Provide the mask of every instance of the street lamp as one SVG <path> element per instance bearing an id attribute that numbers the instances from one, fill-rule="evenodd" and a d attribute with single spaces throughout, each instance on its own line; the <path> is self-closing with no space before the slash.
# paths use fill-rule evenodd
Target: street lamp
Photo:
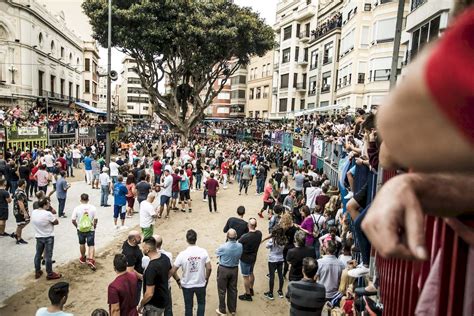
<path id="1" fill-rule="evenodd" d="M 106 119 L 108 124 L 111 124 L 111 80 L 112 82 L 111 75 L 111 41 L 112 7 L 112 0 L 108 0 L 108 56 L 107 79 L 107 96 Z M 107 128 L 106 135 L 106 162 L 108 166 L 110 164 L 111 152 L 111 141 L 110 132 L 111 132 L 110 128 Z"/>

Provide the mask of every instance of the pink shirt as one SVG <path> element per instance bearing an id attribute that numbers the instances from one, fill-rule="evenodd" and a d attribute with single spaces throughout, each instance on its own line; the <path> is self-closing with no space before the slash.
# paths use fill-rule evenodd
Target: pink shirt
<path id="1" fill-rule="evenodd" d="M 35 175 L 37 180 L 37 185 L 40 186 L 47 186 L 48 184 L 49 175 L 47 171 L 41 169 L 37 171 Z"/>
<path id="2" fill-rule="evenodd" d="M 271 196 L 272 190 L 272 186 L 269 184 L 267 184 L 264 189 L 263 200 L 263 201 L 268 202 L 270 202 L 269 199 Z"/>

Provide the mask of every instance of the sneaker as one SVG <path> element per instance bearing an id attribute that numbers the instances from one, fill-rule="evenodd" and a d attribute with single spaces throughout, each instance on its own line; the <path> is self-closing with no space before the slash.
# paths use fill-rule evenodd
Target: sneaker
<path id="1" fill-rule="evenodd" d="M 14 239 L 16 239 L 16 233 L 12 233 L 11 235 L 10 233 L 10 237 Z"/>
<path id="2" fill-rule="evenodd" d="M 188 211 L 189 211 L 190 214 L 192 211 L 192 209 L 190 207 Z"/>
<path id="3" fill-rule="evenodd" d="M 5 232 L 4 233 L 0 235 L 0 237 L 9 237 L 12 235 L 10 234 L 9 234 Z"/>
<path id="4" fill-rule="evenodd" d="M 95 261 L 96 260 L 90 259 L 87 260 L 87 265 L 94 271 L 96 270 Z"/>
<path id="5" fill-rule="evenodd" d="M 252 287 L 250 290 L 250 296 L 254 296 L 254 291 Z"/>
<path id="6" fill-rule="evenodd" d="M 22 239 L 19 240 L 17 240 L 16 244 L 19 244 L 17 245 L 22 244 L 27 244 L 29 243 Z"/>
<path id="7" fill-rule="evenodd" d="M 246 301 L 251 301 L 253 300 L 251 295 L 247 294 L 243 294 L 243 295 L 238 296 L 239 300 Z"/>
<path id="8" fill-rule="evenodd" d="M 347 195 L 343 197 L 345 198 L 344 199 L 348 200 L 352 198 L 353 196 L 353 192 L 349 191 Z"/>
<path id="9" fill-rule="evenodd" d="M 280 290 L 276 293 L 278 293 L 279 298 L 284 298 L 284 295 L 282 291 Z"/>
<path id="10" fill-rule="evenodd" d="M 273 293 L 269 292 L 265 292 L 264 295 L 264 297 L 270 300 L 274 300 L 274 298 Z"/>
<path id="11" fill-rule="evenodd" d="M 203 199 L 204 203 L 205 202 L 209 201 L 207 199 Z"/>
<path id="12" fill-rule="evenodd" d="M 68 217 L 64 214 L 59 217 L 63 218 L 67 218 Z"/>
<path id="13" fill-rule="evenodd" d="M 81 264 L 86 264 L 87 260 L 86 262 L 86 257 L 81 257 L 80 256 L 79 261 Z"/>
<path id="14" fill-rule="evenodd" d="M 46 279 L 49 280 L 54 280 L 59 279 L 63 276 L 59 273 L 53 272 L 52 273 L 47 275 Z"/>
<path id="15" fill-rule="evenodd" d="M 220 316 L 221 315 L 226 315 L 228 314 L 224 312 L 224 313 L 219 310 L 219 308 L 217 308 L 216 311 L 216 315 Z"/>
<path id="16" fill-rule="evenodd" d="M 264 218 L 264 215 L 263 217 L 262 213 L 259 212 L 258 215 L 260 218 Z"/>
<path id="17" fill-rule="evenodd" d="M 182 210 L 181 208 L 181 212 L 185 212 L 187 211 L 183 208 Z"/>
<path id="18" fill-rule="evenodd" d="M 43 274 L 43 272 L 41 269 L 40 271 L 36 271 L 35 274 L 35 279 L 39 279 Z"/>
<path id="19" fill-rule="evenodd" d="M 361 264 L 360 265 L 353 269 L 348 271 L 348 274 L 350 277 L 357 278 L 364 276 L 368 274 L 370 270 L 366 267 Z"/>

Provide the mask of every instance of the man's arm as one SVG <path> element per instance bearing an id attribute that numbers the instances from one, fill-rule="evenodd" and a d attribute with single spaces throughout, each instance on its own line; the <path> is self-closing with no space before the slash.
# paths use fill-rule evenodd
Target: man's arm
<path id="1" fill-rule="evenodd" d="M 425 243 L 424 222 L 424 215 L 428 214 L 436 216 L 447 216 L 451 217 L 474 213 L 472 205 L 472 197 L 474 193 L 474 174 L 420 174 L 414 173 L 397 176 L 386 183 L 376 196 L 362 224 L 362 228 L 373 245 L 382 256 L 412 258 L 424 260 L 428 257 Z"/>
<path id="2" fill-rule="evenodd" d="M 405 77 L 390 94 L 377 114 L 377 127 L 383 142 L 380 154 L 381 165 L 387 168 L 400 166 L 412 168 L 419 171 L 438 171 L 474 170 L 474 147 L 445 115 L 435 103 L 435 101 L 428 88 L 425 72 L 430 57 L 433 52 L 432 48 L 426 48 L 408 68 Z M 408 141 L 416 136 L 416 141 Z M 399 126 L 403 121 L 403 127 Z"/>
<path id="3" fill-rule="evenodd" d="M 120 303 L 116 303 L 114 304 L 110 304 L 110 312 L 111 312 L 110 316 L 120 316 Z"/>
<path id="4" fill-rule="evenodd" d="M 206 262 L 206 284 L 208 283 L 212 270 L 211 262 L 209 261 L 210 262 Z"/>
<path id="5" fill-rule="evenodd" d="M 155 285 L 146 285 L 146 290 L 140 303 L 138 307 L 140 314 L 144 306 L 145 305 L 150 301 L 154 294 L 155 289 Z"/>

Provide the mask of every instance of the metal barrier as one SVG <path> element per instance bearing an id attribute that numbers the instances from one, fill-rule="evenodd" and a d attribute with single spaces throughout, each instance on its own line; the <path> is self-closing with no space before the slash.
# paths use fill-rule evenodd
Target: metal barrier
<path id="1" fill-rule="evenodd" d="M 71 144 L 76 142 L 76 134 L 74 133 L 69 133 L 67 134 L 50 134 L 49 137 L 49 145 L 56 147 L 56 146 L 65 147 Z"/>
<path id="2" fill-rule="evenodd" d="M 438 293 L 432 290 L 429 294 L 437 312 L 434 316 L 447 316 L 468 315 L 463 311 L 465 298 L 471 300 L 472 305 L 472 294 L 467 293 L 466 274 L 468 262 L 469 245 L 460 238 L 442 218 L 430 216 L 425 216 L 425 236 L 431 259 L 425 262 L 418 262 L 396 259 L 385 259 L 379 256 L 376 257 L 376 265 L 379 275 L 381 300 L 384 305 L 384 316 L 414 315 L 417 303 L 429 274 L 434 271 L 438 273 L 435 277 L 439 279 L 439 283 L 434 286 L 440 289 Z M 393 177 L 394 173 L 384 173 L 384 182 Z M 438 270 L 431 271 L 436 260 L 439 260 Z M 464 222 L 464 224 L 474 228 L 474 221 Z"/>

